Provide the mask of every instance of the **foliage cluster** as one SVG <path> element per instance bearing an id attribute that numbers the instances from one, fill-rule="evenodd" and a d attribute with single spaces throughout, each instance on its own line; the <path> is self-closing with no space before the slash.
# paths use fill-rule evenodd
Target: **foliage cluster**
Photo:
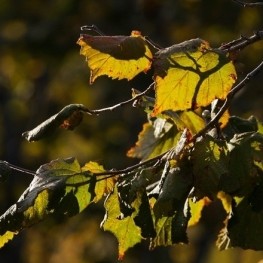
<path id="1" fill-rule="evenodd" d="M 149 240 L 150 248 L 188 242 L 187 228 L 197 224 L 200 219 L 203 208 L 215 200 L 220 200 L 225 210 L 225 225 L 218 235 L 217 246 L 222 249 L 236 246 L 258 250 L 262 250 L 262 238 L 263 234 L 261 201 L 263 193 L 263 126 L 254 116 L 247 119 L 229 115 L 228 110 L 234 97 L 263 67 L 262 62 L 242 80 L 238 78 L 233 61 L 239 51 L 263 38 L 263 32 L 259 31 L 249 37 L 242 37 L 216 48 L 211 48 L 208 42 L 201 39 L 189 40 L 167 48 L 161 48 L 135 30 L 130 36 L 105 36 L 94 26 L 86 26 L 81 29 L 95 31 L 99 35 L 82 34 L 77 42 L 81 47 L 81 54 L 85 56 L 91 72 L 91 84 L 101 75 L 106 75 L 114 79 L 132 79 L 142 72 L 153 75 L 154 82 L 143 91 L 133 90 L 131 99 L 107 108 L 92 110 L 81 104 L 70 104 L 32 130 L 23 133 L 23 137 L 30 141 L 39 140 L 53 132 L 57 127 L 72 130 L 80 124 L 85 114 L 96 115 L 114 110 L 126 104 L 131 104 L 144 110 L 148 117 L 148 122 L 144 124 L 135 146 L 128 151 L 127 156 L 142 160 L 137 164 L 121 170 L 107 170 L 97 163 L 89 162 L 82 166 L 75 158 L 58 159 L 43 165 L 35 172 L 16 167 L 4 161 L 0 163 L 2 181 L 6 180 L 15 171 L 32 174 L 34 179 L 17 202 L 0 217 L 0 245 L 4 245 L 23 229 L 31 226 L 51 215 L 62 217 L 75 215 L 81 212 L 91 203 L 105 199 L 106 214 L 102 224 L 103 229 L 111 231 L 116 235 L 119 245 L 119 259 L 123 258 L 126 250 L 145 239 Z"/>

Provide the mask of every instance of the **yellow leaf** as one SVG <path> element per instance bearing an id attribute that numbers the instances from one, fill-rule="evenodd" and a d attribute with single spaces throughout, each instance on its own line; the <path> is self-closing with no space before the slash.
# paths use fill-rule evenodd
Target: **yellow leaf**
<path id="1" fill-rule="evenodd" d="M 232 212 L 232 197 L 228 194 L 224 193 L 226 192 L 220 191 L 219 191 L 217 195 L 217 197 L 222 203 L 223 207 L 228 214 Z"/>
<path id="2" fill-rule="evenodd" d="M 208 106 L 215 98 L 224 99 L 228 93 L 236 79 L 236 74 L 234 66 L 226 54 L 218 50 L 211 49 L 206 41 L 199 39 L 193 39 L 182 43 L 159 51 L 156 55 L 154 62 L 156 89 L 156 102 L 154 110 L 154 116 L 166 110 L 172 110 L 176 111 L 190 109 L 195 109 L 202 106 Z"/>
<path id="3" fill-rule="evenodd" d="M 201 217 L 203 208 L 207 205 L 211 203 L 211 200 L 207 197 L 205 197 L 196 202 L 193 202 L 190 198 L 189 200 L 189 204 L 191 213 L 191 217 L 189 221 L 188 222 L 188 227 L 196 225 L 199 221 Z"/>
<path id="4" fill-rule="evenodd" d="M 103 177 L 100 177 L 95 186 L 95 196 L 93 200 L 94 202 L 98 202 L 100 200 L 106 195 L 113 191 L 116 180 L 116 177 L 112 177 L 108 178 L 105 176 L 105 180 Z M 89 171 L 95 174 L 105 172 L 103 166 L 95 162 L 89 162 L 83 167 L 82 168 L 83 171 Z"/>
<path id="5" fill-rule="evenodd" d="M 34 204 L 27 209 L 24 213 L 24 217 L 27 218 L 27 222 L 31 222 L 29 223 L 32 224 L 35 222 L 38 222 L 42 220 L 48 213 L 47 207 L 48 205 L 48 196 L 49 198 L 48 190 L 45 190 L 38 194 L 38 195 L 34 201 Z"/>
<path id="6" fill-rule="evenodd" d="M 94 82 L 96 78 L 102 75 L 106 75 L 114 79 L 127 79 L 129 80 L 135 77 L 139 73 L 148 71 L 151 66 L 153 56 L 143 36 L 137 31 L 133 31 L 131 36 L 93 36 L 85 34 L 82 35 L 77 42 L 81 47 L 80 54 L 85 56 L 91 72 L 90 83 Z"/>
<path id="7" fill-rule="evenodd" d="M 134 146 L 127 152 L 127 156 L 130 157 L 135 158 L 139 158 L 144 160 L 152 158 L 168 150 L 172 147 L 175 146 L 179 139 L 180 139 L 181 134 L 182 133 L 177 131 L 175 126 L 171 126 L 170 130 L 165 131 L 161 136 L 157 137 L 155 133 L 155 128 L 149 123 L 145 123 L 141 132 L 139 133 L 138 140 Z"/>
<path id="8" fill-rule="evenodd" d="M 8 242 L 13 239 L 16 234 L 18 234 L 18 232 L 15 232 L 7 231 L 2 235 L 0 235 L 0 248 L 1 248 Z"/>

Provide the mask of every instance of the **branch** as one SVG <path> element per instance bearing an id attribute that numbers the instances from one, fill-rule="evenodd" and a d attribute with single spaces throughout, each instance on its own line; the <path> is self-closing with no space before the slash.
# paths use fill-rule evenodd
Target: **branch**
<path id="1" fill-rule="evenodd" d="M 239 51 L 252 44 L 258 41 L 263 40 L 263 30 L 261 30 L 256 32 L 251 36 L 250 37 L 240 36 L 240 38 L 239 38 L 228 43 L 224 44 L 219 48 L 222 50 L 224 50 L 228 52 L 235 51 Z"/>
<path id="2" fill-rule="evenodd" d="M 239 0 L 231 0 L 234 2 L 244 7 L 254 7 L 263 6 L 263 2 L 246 3 L 246 2 Z"/>
<path id="3" fill-rule="evenodd" d="M 231 90 L 228 94 L 224 103 L 214 118 L 200 131 L 192 137 L 192 141 L 194 141 L 199 137 L 204 135 L 209 129 L 213 127 L 217 124 L 219 120 L 225 112 L 229 107 L 233 98 L 237 93 L 238 92 L 247 85 L 247 83 L 257 75 L 263 70 L 263 60 L 256 68 L 246 75 L 246 77 Z"/>

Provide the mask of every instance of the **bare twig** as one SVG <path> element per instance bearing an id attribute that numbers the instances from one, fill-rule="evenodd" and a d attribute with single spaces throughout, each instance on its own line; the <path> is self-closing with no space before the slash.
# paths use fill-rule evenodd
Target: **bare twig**
<path id="1" fill-rule="evenodd" d="M 228 52 L 235 51 L 239 51 L 242 49 L 243 49 L 251 44 L 252 44 L 258 41 L 263 40 L 263 30 L 261 30 L 256 32 L 251 36 L 250 37 L 240 36 L 240 38 L 239 38 L 228 43 L 224 44 L 219 48 L 222 50 L 224 50 Z"/>
<path id="2" fill-rule="evenodd" d="M 140 93 L 135 95 L 134 97 L 130 99 L 119 103 L 112 106 L 100 109 L 91 110 L 89 109 L 84 110 L 86 113 L 91 114 L 98 115 L 105 112 L 110 111 L 116 110 L 115 109 L 131 103 L 132 103 L 137 100 L 148 92 L 154 87 L 155 83 L 153 82 L 147 89 Z"/>
<path id="3" fill-rule="evenodd" d="M 244 7 L 254 7 L 263 6 L 263 2 L 259 2 L 249 3 L 239 0 L 231 0 L 234 2 Z"/>
<path id="4" fill-rule="evenodd" d="M 81 31 L 93 31 L 98 34 L 102 36 L 106 35 L 95 25 L 85 25 L 80 27 Z"/>

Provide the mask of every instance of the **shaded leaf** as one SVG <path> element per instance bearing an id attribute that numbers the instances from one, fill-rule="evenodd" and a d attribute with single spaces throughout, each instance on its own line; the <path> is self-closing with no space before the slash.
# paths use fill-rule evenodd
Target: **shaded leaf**
<path id="1" fill-rule="evenodd" d="M 156 115 L 166 110 L 171 110 L 176 111 L 190 109 L 195 109 L 202 106 L 208 106 L 215 98 L 224 99 L 228 93 L 236 79 L 236 73 L 233 65 L 225 53 L 215 49 L 211 49 L 206 41 L 199 39 L 193 39 L 161 50 L 157 52 L 154 62 L 156 89 L 156 102 L 154 110 L 154 114 Z"/>
<path id="2" fill-rule="evenodd" d="M 119 259 L 122 259 L 126 251 L 142 240 L 141 233 L 141 229 L 135 223 L 134 218 L 138 215 L 138 211 L 140 206 L 140 200 L 135 199 L 133 206 L 135 210 L 130 216 L 123 217 L 121 213 L 120 206 L 118 198 L 117 188 L 115 187 L 114 191 L 109 195 L 105 202 L 105 208 L 107 213 L 102 224 L 104 230 L 107 230 L 113 233 L 116 237 L 118 241 L 119 247 Z"/>
<path id="3" fill-rule="evenodd" d="M 161 187 L 159 195 L 153 208 L 155 216 L 158 219 L 164 216 L 170 216 L 172 215 L 183 207 L 191 190 L 193 186 L 193 180 L 192 175 L 187 164 L 184 164 L 177 167 L 173 167 L 168 169 L 167 174 L 164 182 L 162 187 Z"/>
<path id="4" fill-rule="evenodd" d="M 262 177 L 261 182 L 257 184 L 247 196 L 241 199 L 240 199 L 238 203 L 233 205 L 232 215 L 226 223 L 226 228 L 223 229 L 220 234 L 217 243 L 220 249 L 225 249 L 231 247 L 240 247 L 244 249 L 263 250 L 263 206 L 262 202 L 263 198 L 263 182 Z M 263 176 L 263 173 L 261 173 L 261 177 Z"/>
<path id="5" fill-rule="evenodd" d="M 195 191 L 197 195 L 201 198 L 206 196 L 211 198 L 215 198 L 217 194 L 220 189 L 220 181 L 222 176 L 229 174 L 228 167 L 228 162 L 227 147 L 225 142 L 216 139 L 208 135 L 206 137 L 196 143 L 194 149 L 192 153 L 193 169 L 195 185 Z"/>
<path id="6" fill-rule="evenodd" d="M 143 36 L 137 31 L 133 31 L 130 36 L 93 36 L 85 34 L 81 35 L 77 42 L 81 47 L 80 54 L 85 56 L 89 67 L 91 71 L 90 82 L 94 82 L 96 78 L 102 75 L 106 75 L 114 79 L 127 79 L 129 80 L 135 77 L 139 73 L 148 71 L 151 66 L 152 54 L 148 45 Z"/>
<path id="7" fill-rule="evenodd" d="M 236 196 L 244 196 L 251 191 L 251 189 L 258 180 L 258 167 L 256 162 L 262 162 L 263 156 L 263 137 L 260 133 L 248 132 L 235 135 L 230 141 L 227 145 L 229 153 L 229 173 L 222 176 L 221 185 L 221 190 L 229 194 Z"/>
<path id="8" fill-rule="evenodd" d="M 66 129 L 72 130 L 77 126 L 79 125 L 82 120 L 83 116 L 83 111 L 87 110 L 84 105 L 80 104 L 70 104 L 65 107 L 58 113 L 54 115 L 33 129 L 29 131 L 23 132 L 22 136 L 29 141 L 36 141 L 42 139 L 42 138 L 47 136 L 54 132 L 56 128 L 60 127 Z"/>
<path id="9" fill-rule="evenodd" d="M 146 191 L 140 191 L 142 192 L 138 192 L 137 197 L 138 198 L 142 201 L 141 202 L 137 216 L 134 219 L 135 222 L 137 226 L 139 226 L 141 230 L 141 234 L 143 238 L 154 238 L 156 235 L 152 216 L 150 207 L 149 202 L 148 195 L 147 197 Z"/>

